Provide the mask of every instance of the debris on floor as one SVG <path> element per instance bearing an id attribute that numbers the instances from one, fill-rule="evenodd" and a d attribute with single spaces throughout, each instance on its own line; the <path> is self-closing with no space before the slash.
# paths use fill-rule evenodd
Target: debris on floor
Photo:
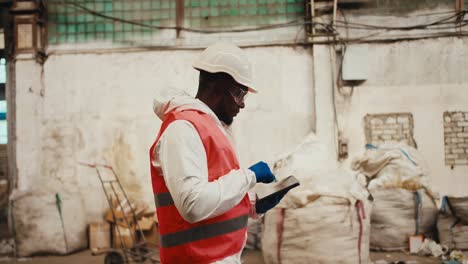
<path id="1" fill-rule="evenodd" d="M 388 262 L 384 260 L 378 260 L 373 263 L 374 264 L 417 264 L 420 262 L 412 260 L 408 260 L 404 261 L 404 260 Z"/>
<path id="2" fill-rule="evenodd" d="M 451 261 L 455 261 L 459 263 L 463 263 L 464 264 L 468 262 L 468 258 L 464 255 L 464 253 L 458 250 L 455 250 L 450 253 L 450 259 Z"/>
<path id="3" fill-rule="evenodd" d="M 158 226 L 157 219 L 155 216 L 155 212 L 151 210 L 144 204 L 140 202 L 128 202 L 119 199 L 121 206 L 114 202 L 114 209 L 109 209 L 106 213 L 105 219 L 112 227 L 112 231 L 106 235 L 112 234 L 112 248 L 131 248 L 135 242 L 142 242 L 143 239 L 154 247 L 157 247 L 158 243 Z"/>
<path id="4" fill-rule="evenodd" d="M 82 165 L 96 170 L 96 173 L 102 185 L 104 193 L 109 204 L 109 207 L 101 221 L 93 224 L 90 229 L 90 248 L 93 255 L 105 254 L 105 263 L 118 263 L 126 261 L 130 262 L 141 262 L 150 259 L 153 261 L 159 261 L 159 251 L 158 224 L 155 211 L 148 208 L 148 205 L 141 201 L 137 201 L 128 196 L 112 166 L 95 164 L 79 163 Z"/>
<path id="5" fill-rule="evenodd" d="M 14 253 L 15 247 L 14 240 L 12 239 L 3 239 L 5 240 L 0 240 L 0 256 L 5 256 L 11 255 Z"/>
<path id="6" fill-rule="evenodd" d="M 419 249 L 419 254 L 423 255 L 424 256 L 429 256 L 440 257 L 447 254 L 449 250 L 447 246 L 438 244 L 434 241 L 432 239 L 428 239 L 426 238 L 423 243 Z"/>

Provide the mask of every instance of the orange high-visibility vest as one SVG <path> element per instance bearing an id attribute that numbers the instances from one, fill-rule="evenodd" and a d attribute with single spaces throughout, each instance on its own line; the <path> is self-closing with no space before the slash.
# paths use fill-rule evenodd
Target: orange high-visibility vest
<path id="1" fill-rule="evenodd" d="M 225 258 L 240 252 L 245 242 L 247 222 L 250 205 L 247 193 L 238 205 L 221 215 L 195 223 L 186 222 L 176 208 L 163 178 L 161 169 L 151 166 L 152 183 L 156 206 L 159 225 L 160 245 L 160 255 L 161 263 L 211 263 Z M 162 124 L 156 140 L 150 150 L 150 161 L 155 147 L 160 137 L 170 123 L 176 120 L 187 120 L 193 124 L 201 138 L 207 155 L 208 167 L 208 181 L 214 181 L 234 169 L 239 169 L 239 164 L 232 146 L 227 138 L 209 115 L 195 110 L 185 110 L 183 111 L 175 111 L 168 114 Z"/>

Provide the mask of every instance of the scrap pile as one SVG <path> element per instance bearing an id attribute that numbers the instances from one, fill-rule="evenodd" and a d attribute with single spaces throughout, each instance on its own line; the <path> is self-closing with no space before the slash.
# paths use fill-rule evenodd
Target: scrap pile
<path id="1" fill-rule="evenodd" d="M 108 165 L 90 164 L 80 163 L 83 165 L 95 169 L 97 175 L 101 183 L 105 197 L 109 204 L 109 208 L 104 216 L 105 222 L 100 222 L 91 224 L 89 230 L 90 248 L 94 254 L 104 253 L 107 252 L 106 258 L 116 258 L 129 259 L 138 261 L 155 255 L 156 249 L 158 246 L 158 228 L 156 215 L 154 210 L 149 210 L 147 205 L 141 202 L 138 203 L 130 199 L 122 185 L 113 167 Z M 121 249 L 122 254 L 117 254 L 115 249 Z M 112 256 L 115 252 L 118 256 Z"/>
<path id="2" fill-rule="evenodd" d="M 113 208 L 109 208 L 106 212 L 104 218 L 105 222 L 98 222 L 90 224 L 89 229 L 89 246 L 94 255 L 102 252 L 106 252 L 111 248 L 115 249 L 124 248 L 130 248 L 139 243 L 146 242 L 148 246 L 156 248 L 158 245 L 158 226 L 154 211 L 148 209 L 146 205 L 142 203 L 129 202 L 124 198 L 112 199 Z"/>

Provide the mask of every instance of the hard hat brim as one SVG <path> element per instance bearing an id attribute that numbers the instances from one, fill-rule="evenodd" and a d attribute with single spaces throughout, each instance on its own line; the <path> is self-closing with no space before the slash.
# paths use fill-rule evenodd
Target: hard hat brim
<path id="1" fill-rule="evenodd" d="M 259 92 L 251 87 L 248 87 L 248 91 L 252 93 L 257 93 Z"/>

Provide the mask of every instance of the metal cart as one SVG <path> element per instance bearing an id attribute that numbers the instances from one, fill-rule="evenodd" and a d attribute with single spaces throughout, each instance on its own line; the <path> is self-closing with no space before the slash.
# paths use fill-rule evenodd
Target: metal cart
<path id="1" fill-rule="evenodd" d="M 135 232 L 130 232 L 131 246 L 128 246 L 125 242 L 120 227 L 114 228 L 113 231 L 117 230 L 116 235 L 119 240 L 121 248 L 111 248 L 105 252 L 106 254 L 104 262 L 106 264 L 140 263 L 160 263 L 158 246 L 146 241 L 143 232 L 140 228 L 135 210 L 128 197 L 115 171 L 112 166 L 101 164 L 95 164 L 81 163 L 79 164 L 85 166 L 95 169 L 101 183 L 112 214 L 113 222 L 118 226 L 118 220 L 116 216 L 115 206 L 122 208 L 124 207 L 123 201 L 128 201 L 128 205 L 130 209 L 130 213 L 124 212 L 122 215 L 123 221 L 128 228 L 136 227 L 137 232 L 139 232 L 141 239 L 140 243 L 137 239 Z M 101 170 L 109 170 L 112 174 L 111 179 L 104 179 Z M 117 202 L 115 205 L 113 201 Z"/>

